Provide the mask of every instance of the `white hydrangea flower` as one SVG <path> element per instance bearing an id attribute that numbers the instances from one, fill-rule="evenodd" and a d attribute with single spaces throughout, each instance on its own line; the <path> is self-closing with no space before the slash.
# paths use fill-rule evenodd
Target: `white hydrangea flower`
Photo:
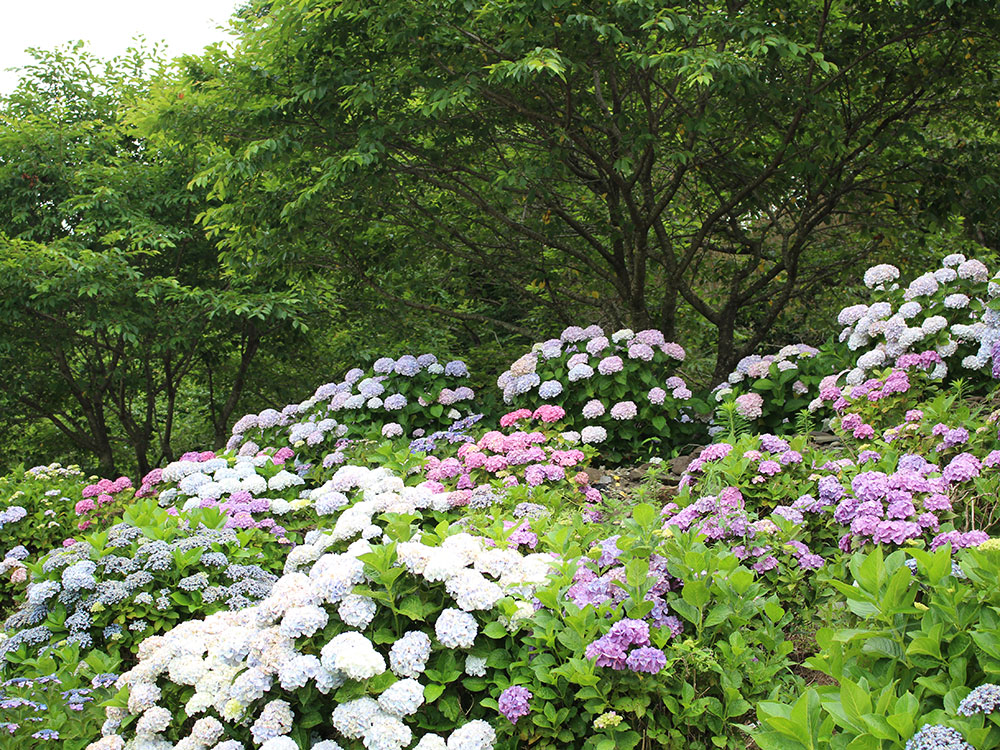
<path id="1" fill-rule="evenodd" d="M 443 738 L 436 734 L 431 733 L 423 735 L 412 750 L 447 750 L 447 744 Z"/>
<path id="2" fill-rule="evenodd" d="M 474 720 L 453 731 L 449 736 L 447 743 L 448 750 L 492 750 L 496 741 L 496 734 L 492 727 L 487 722 L 480 720 Z"/>
<path id="3" fill-rule="evenodd" d="M 946 296 L 943 303 L 947 309 L 962 309 L 968 307 L 970 299 L 967 295 L 960 293 L 956 293 Z"/>
<path id="4" fill-rule="evenodd" d="M 446 589 L 463 611 L 491 610 L 504 595 L 502 589 L 496 584 L 488 580 L 480 573 L 474 570 L 464 569 L 458 574 L 447 580 Z"/>
<path id="5" fill-rule="evenodd" d="M 251 728 L 251 733 L 255 744 L 261 744 L 278 737 L 288 734 L 292 729 L 294 717 L 290 704 L 283 700 L 278 699 L 267 702 Z"/>
<path id="6" fill-rule="evenodd" d="M 346 624 L 352 627 L 362 629 L 366 628 L 374 618 L 377 610 L 375 601 L 368 597 L 356 594 L 349 594 L 341 600 L 338 609 L 338 615 Z"/>
<path id="7" fill-rule="evenodd" d="M 408 678 L 394 683 L 378 697 L 378 703 L 382 710 L 389 714 L 399 717 L 414 714 L 424 702 L 424 688 L 416 679 Z"/>
<path id="8" fill-rule="evenodd" d="M 472 615 L 459 609 L 449 608 L 442 611 L 435 623 L 435 633 L 439 641 L 448 648 L 470 648 L 474 643 L 475 638 L 478 633 L 478 624 Z"/>
<path id="9" fill-rule="evenodd" d="M 925 335 L 933 336 L 948 327 L 948 320 L 942 316 L 934 315 L 925 319 L 921 325 L 921 329 Z"/>
<path id="10" fill-rule="evenodd" d="M 412 741 L 412 730 L 397 717 L 380 711 L 373 716 L 372 721 L 363 736 L 363 742 L 367 750 L 400 750 Z"/>
<path id="11" fill-rule="evenodd" d="M 427 635 L 419 631 L 408 631 L 404 636 L 396 641 L 390 649 L 390 666 L 395 676 L 403 678 L 417 678 L 424 670 L 431 651 L 431 641 Z"/>
<path id="12" fill-rule="evenodd" d="M 957 271 L 959 278 L 979 282 L 985 282 L 989 280 L 989 272 L 987 266 L 979 260 L 973 259 L 969 259 L 959 265 Z"/>
<path id="13" fill-rule="evenodd" d="M 381 712 L 377 702 L 368 696 L 339 704 L 334 710 L 332 716 L 332 723 L 335 729 L 349 739 L 361 739 L 365 731 L 371 724 L 373 718 Z"/>
<path id="14" fill-rule="evenodd" d="M 323 667 L 331 671 L 335 669 L 342 672 L 350 679 L 359 681 L 371 678 L 386 671 L 385 659 L 375 649 L 372 643 L 362 634 L 352 630 L 335 636 L 322 648 L 320 657 Z"/>
<path id="15" fill-rule="evenodd" d="M 329 616 L 325 609 L 314 605 L 294 606 L 286 610 L 280 625 L 280 632 L 288 638 L 296 638 L 304 636 L 311 636 L 326 626 Z"/>
<path id="16" fill-rule="evenodd" d="M 869 370 L 884 364 L 886 359 L 885 351 L 878 349 L 874 349 L 862 355 L 858 358 L 857 365 L 860 369 Z"/>
<path id="17" fill-rule="evenodd" d="M 845 380 L 847 385 L 857 385 L 865 381 L 865 371 L 859 368 L 855 368 L 847 373 Z"/>
<path id="18" fill-rule="evenodd" d="M 900 273 L 898 268 L 889 264 L 880 264 L 871 267 L 865 271 L 863 278 L 864 283 L 867 287 L 872 289 L 882 287 L 888 282 L 898 279 Z"/>
<path id="19" fill-rule="evenodd" d="M 487 658 L 473 655 L 469 655 L 466 659 L 465 664 L 465 670 L 466 674 L 476 677 L 485 677 L 486 674 Z"/>

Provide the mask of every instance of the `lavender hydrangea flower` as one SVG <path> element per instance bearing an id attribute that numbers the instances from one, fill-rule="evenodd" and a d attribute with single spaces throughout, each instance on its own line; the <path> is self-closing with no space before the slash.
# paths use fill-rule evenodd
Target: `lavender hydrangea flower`
<path id="1" fill-rule="evenodd" d="M 651 674 L 655 674 L 662 670 L 666 665 L 666 657 L 663 651 L 657 648 L 651 647 L 642 647 L 633 650 L 626 659 L 626 665 L 631 671 Z"/>
<path id="2" fill-rule="evenodd" d="M 396 393 L 387 397 L 384 401 L 384 408 L 388 411 L 397 411 L 406 407 L 407 403 L 407 399 L 402 394 Z"/>
<path id="3" fill-rule="evenodd" d="M 624 365 L 620 356 L 612 355 L 601 360 L 598 366 L 599 373 L 605 376 L 615 374 L 622 371 Z"/>
<path id="4" fill-rule="evenodd" d="M 531 713 L 529 702 L 533 696 L 530 690 L 521 686 L 511 686 L 502 692 L 498 701 L 499 712 L 514 725 L 519 719 Z"/>
<path id="5" fill-rule="evenodd" d="M 623 401 L 613 405 L 610 411 L 612 418 L 616 420 L 630 420 L 636 417 L 637 413 L 637 408 L 633 401 Z"/>

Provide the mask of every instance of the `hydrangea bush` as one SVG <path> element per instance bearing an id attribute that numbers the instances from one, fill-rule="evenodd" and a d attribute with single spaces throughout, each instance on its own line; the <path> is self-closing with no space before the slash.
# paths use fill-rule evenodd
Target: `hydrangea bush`
<path id="1" fill-rule="evenodd" d="M 122 522 L 103 532 L 91 532 L 29 566 L 32 574 L 24 602 L 4 623 L 7 633 L 0 646 L 8 665 L 24 664 L 56 643 L 78 644 L 83 650 L 97 649 L 129 663 L 137 646 L 145 637 L 171 629 L 178 621 L 223 607 L 239 609 L 250 605 L 267 595 L 277 577 L 267 569 L 276 565 L 260 551 L 265 534 L 255 530 L 238 532 L 224 526 L 224 516 L 216 510 L 198 510 L 180 518 L 171 516 L 149 500 L 129 507 Z"/>
<path id="2" fill-rule="evenodd" d="M 145 640 L 139 648 L 139 663 L 119 679 L 128 688 L 128 697 L 109 710 L 103 738 L 90 746 L 92 750 L 120 747 L 124 737 L 148 744 L 163 741 L 191 746 L 222 743 L 229 750 L 254 746 L 332 748 L 362 743 L 367 748 L 491 748 L 496 740 L 495 712 L 481 705 L 481 697 L 500 694 L 496 684 L 506 680 L 490 643 L 507 633 L 507 626 L 533 614 L 532 591 L 547 580 L 549 556 L 520 554 L 468 533 L 421 533 L 413 522 L 424 512 L 444 512 L 450 507 L 446 495 L 408 486 L 387 471 L 345 465 L 329 480 L 345 497 L 328 530 L 317 530 L 289 554 L 283 574 L 268 597 L 255 607 L 189 620 L 162 636 Z"/>
<path id="3" fill-rule="evenodd" d="M 54 463 L 47 466 L 38 466 L 25 470 L 18 469 L 0 479 L 0 615 L 8 612 L 16 595 L 22 592 L 27 578 L 26 561 L 46 552 L 77 531 L 76 503 L 88 482 L 78 466 L 65 467 Z"/>
<path id="4" fill-rule="evenodd" d="M 580 433 L 582 443 L 598 446 L 605 457 L 614 460 L 689 442 L 704 433 L 704 426 L 695 418 L 707 409 L 703 400 L 696 398 L 677 371 L 687 355 L 682 347 L 666 340 L 659 330 L 620 330 L 608 336 L 598 325 L 585 328 L 571 326 L 563 331 L 560 338 L 539 343 L 513 363 L 497 380 L 505 404 L 529 408 L 541 401 L 565 408 L 567 428 Z"/>
<path id="5" fill-rule="evenodd" d="M 989 380 L 993 372 L 994 348 L 1000 340 L 1000 286 L 993 279 L 994 275 L 983 262 L 956 253 L 945 257 L 940 268 L 923 274 L 904 286 L 899 280 L 901 274 L 895 266 L 884 264 L 869 268 L 864 275 L 864 283 L 871 291 L 871 303 L 845 307 L 838 316 L 838 322 L 843 328 L 839 337 L 855 355 L 853 368 L 847 375 L 847 382 L 853 385 L 863 382 L 871 371 L 894 365 L 900 357 L 911 353 L 934 350 L 940 358 L 933 370 L 935 378 L 967 378 L 981 383 Z"/>
<path id="6" fill-rule="evenodd" d="M 453 360 L 443 364 L 431 353 L 417 356 L 405 355 L 396 359 L 385 357 L 377 359 L 369 369 L 355 368 L 348 371 L 342 381 L 324 384 L 308 399 L 298 404 L 290 404 L 280 411 L 267 409 L 257 414 L 246 415 L 235 423 L 227 448 L 245 455 L 256 455 L 260 446 L 289 447 L 314 459 L 337 453 L 347 440 L 376 436 L 391 438 L 403 436 L 418 437 L 443 428 L 456 420 L 473 413 L 474 391 L 468 386 L 469 370 L 462 360 Z"/>
<path id="7" fill-rule="evenodd" d="M 162 469 L 156 469 L 143 479 L 141 490 L 142 496 L 155 496 L 159 504 L 174 513 L 203 508 L 216 508 L 225 515 L 225 529 L 262 529 L 281 543 L 290 544 L 302 529 L 309 527 L 315 522 L 302 474 L 310 467 L 298 462 L 293 449 L 285 448 L 260 450 L 251 455 L 216 454 L 212 452 L 186 454 Z"/>
<path id="8" fill-rule="evenodd" d="M 565 416 L 565 411 L 560 406 L 542 405 L 533 410 L 525 409 L 509 412 L 500 419 L 500 430 L 492 430 L 459 445 L 454 455 L 441 459 L 434 455 L 428 456 L 424 469 L 428 487 L 438 492 L 453 490 L 450 499 L 453 506 L 485 507 L 502 501 L 510 488 L 524 487 L 529 498 L 535 488 L 549 489 L 564 487 L 592 505 L 598 505 L 602 499 L 600 491 L 591 486 L 588 474 L 584 470 L 594 452 L 590 446 L 582 445 L 578 434 L 573 432 L 558 432 L 558 426 Z"/>
<path id="9" fill-rule="evenodd" d="M 741 360 L 725 382 L 713 389 L 715 400 L 719 405 L 716 409 L 714 433 L 727 429 L 731 434 L 737 431 L 734 424 L 736 419 L 749 424 L 754 431 L 781 435 L 795 432 L 800 427 L 794 417 L 809 407 L 815 423 L 831 415 L 829 409 L 820 410 L 821 403 L 815 403 L 821 380 L 836 373 L 836 362 L 833 352 L 820 350 L 804 344 L 784 346 L 776 354 L 747 356 Z"/>

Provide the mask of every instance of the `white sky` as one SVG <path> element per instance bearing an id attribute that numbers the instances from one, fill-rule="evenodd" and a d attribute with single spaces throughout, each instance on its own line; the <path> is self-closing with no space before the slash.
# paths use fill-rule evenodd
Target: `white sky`
<path id="1" fill-rule="evenodd" d="M 0 93 L 10 93 L 17 81 L 17 73 L 5 70 L 30 62 L 31 58 L 23 52 L 26 47 L 50 48 L 81 39 L 89 42 L 89 50 L 101 58 L 109 58 L 124 52 L 136 35 L 144 35 L 149 42 L 165 41 L 169 56 L 201 51 L 208 44 L 226 39 L 227 35 L 218 27 L 225 24 L 240 0 L 0 0 Z"/>

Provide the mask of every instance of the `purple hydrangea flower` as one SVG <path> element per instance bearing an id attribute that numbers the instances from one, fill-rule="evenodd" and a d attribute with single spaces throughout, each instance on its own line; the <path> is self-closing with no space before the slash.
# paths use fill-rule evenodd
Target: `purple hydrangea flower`
<path id="1" fill-rule="evenodd" d="M 626 660 L 626 665 L 630 670 L 641 673 L 656 674 L 666 666 L 666 658 L 664 652 L 658 648 L 650 647 L 641 647 L 633 650 L 628 656 Z"/>
<path id="2" fill-rule="evenodd" d="M 623 370 L 624 364 L 620 356 L 612 355 L 601 360 L 598 366 L 598 371 L 604 376 L 615 374 Z"/>
<path id="3" fill-rule="evenodd" d="M 528 715 L 531 711 L 529 703 L 533 696 L 530 690 L 522 686 L 511 686 L 502 692 L 498 701 L 498 706 L 500 713 L 504 715 L 512 724 L 517 722 L 521 718 Z"/>

